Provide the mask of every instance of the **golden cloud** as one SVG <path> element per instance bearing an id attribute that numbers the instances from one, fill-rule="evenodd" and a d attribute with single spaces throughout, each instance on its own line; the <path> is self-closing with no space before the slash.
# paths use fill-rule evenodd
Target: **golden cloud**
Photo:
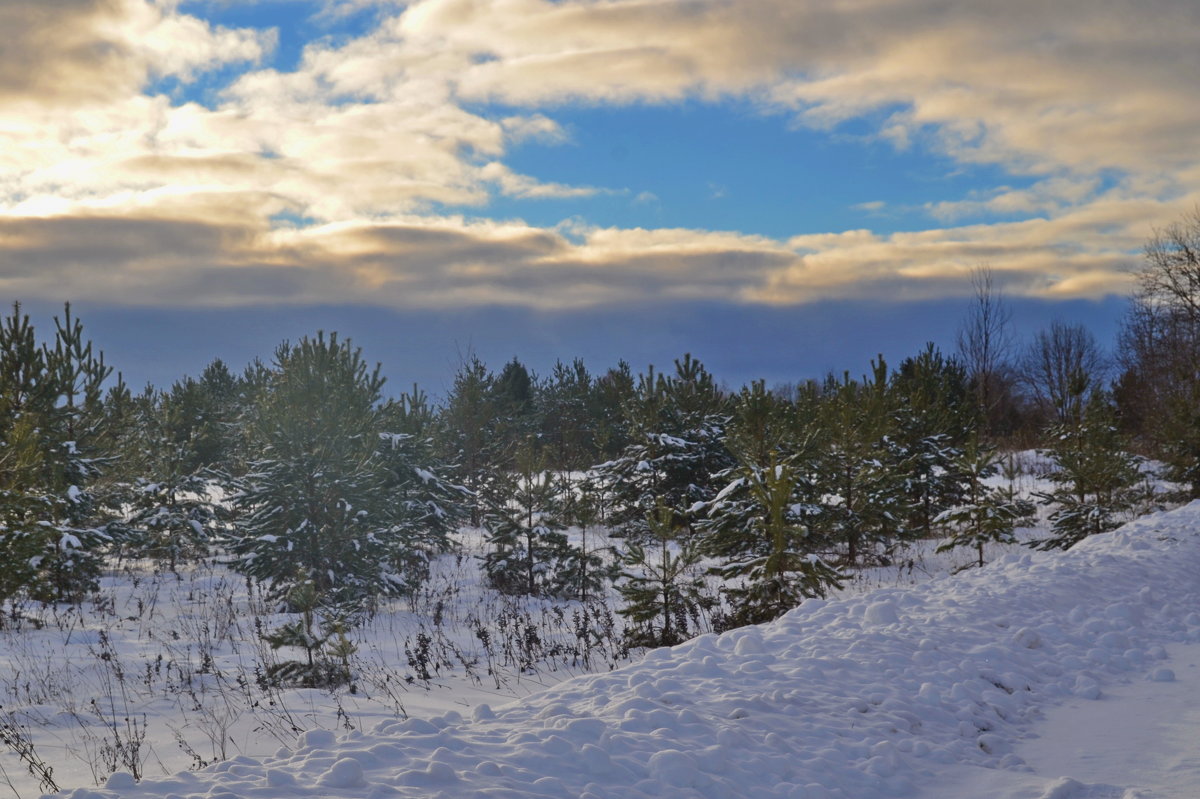
<path id="1" fill-rule="evenodd" d="M 408 216 L 385 222 L 354 221 L 303 227 L 273 225 L 266 214 L 289 211 L 286 201 L 275 195 L 216 193 L 193 196 L 161 192 L 133 203 L 65 215 L 0 216 L 0 289 L 11 296 L 62 299 L 81 296 L 116 304 L 235 305 L 343 302 L 391 307 L 448 308 L 470 305 L 511 305 L 551 310 L 648 301 L 701 300 L 784 305 L 831 299 L 878 298 L 912 300 L 968 294 L 970 269 L 988 262 L 1009 295 L 1047 298 L 1100 297 L 1129 290 L 1130 252 L 1142 242 L 1131 219 L 1159 216 L 1163 208 L 1143 206 L 1092 208 L 1056 219 L 961 227 L 882 236 L 863 231 L 780 240 L 759 236 L 682 229 L 652 230 L 568 226 L 559 232 L 525 225 L 441 217 Z"/>
<path id="2" fill-rule="evenodd" d="M 210 108 L 146 93 L 154 76 L 189 78 L 223 63 L 257 61 L 274 45 L 272 34 L 213 27 L 164 0 L 32 0 L 0 6 L 0 286 L 11 297 L 87 296 L 119 303 L 231 304 L 269 302 L 358 302 L 420 307 L 494 303 L 553 308 L 679 298 L 782 304 L 851 297 L 925 298 L 968 291 L 967 271 L 986 261 L 1012 294 L 1046 297 L 1095 297 L 1127 289 L 1125 272 L 1148 233 L 1200 199 L 1199 6 L 1189 0 L 1090 2 L 1084 0 L 942 3 L 931 0 L 831 2 L 812 0 L 424 0 L 401 7 L 364 37 L 310 44 L 296 72 L 249 68 Z M 576 198 L 628 188 L 562 185 L 512 170 L 505 157 L 517 142 L 563 143 L 570 137 L 552 118 L 557 102 L 663 102 L 737 94 L 791 113 L 800 124 L 828 126 L 869 111 L 883 116 L 878 135 L 900 146 L 929 143 L 962 162 L 990 162 L 1038 176 L 1032 187 L 1002 187 L 929 205 L 930 230 L 884 235 L 868 230 L 803 234 L 783 240 L 721 231 L 616 229 L 571 222 L 552 229 L 436 216 L 438 204 L 485 206 L 490 197 Z M 501 100 L 521 109 L 494 120 L 471 108 L 477 100 Z M 954 226 L 956 219 L 1001 215 L 1002 223 Z"/>
<path id="3" fill-rule="evenodd" d="M 255 61 L 274 45 L 273 36 L 213 27 L 193 17 L 176 13 L 170 5 L 138 0 L 10 0 L 0 5 L 0 28 L 5 43 L 0 49 L 0 102 L 27 110 L 39 106 L 61 107 L 121 100 L 140 88 L 151 75 L 189 76 L 196 70 L 230 62 Z"/>

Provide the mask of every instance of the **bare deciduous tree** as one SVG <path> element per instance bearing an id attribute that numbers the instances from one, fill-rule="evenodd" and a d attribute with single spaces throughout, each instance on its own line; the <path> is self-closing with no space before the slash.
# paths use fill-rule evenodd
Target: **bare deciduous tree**
<path id="1" fill-rule="evenodd" d="M 1011 313 L 1000 292 L 995 286 L 991 266 L 981 265 L 972 270 L 970 279 L 973 291 L 973 298 L 966 316 L 956 333 L 958 354 L 974 390 L 977 404 L 987 432 L 992 435 L 998 433 L 1010 393 L 1011 375 L 1010 361 L 1013 348 L 1011 329 Z"/>
<path id="2" fill-rule="evenodd" d="M 1158 308 L 1169 308 L 1184 315 L 1194 324 L 1200 322 L 1200 206 L 1179 221 L 1155 232 L 1145 247 L 1146 264 L 1138 276 L 1139 286 L 1138 301 Z"/>
<path id="3" fill-rule="evenodd" d="M 1145 247 L 1145 261 L 1138 277 L 1138 289 L 1125 319 L 1119 341 L 1119 361 L 1122 371 L 1115 391 L 1125 426 L 1169 466 L 1170 478 L 1189 485 L 1190 498 L 1200 498 L 1200 207 L 1179 221 L 1155 233 Z"/>
<path id="4" fill-rule="evenodd" d="M 1024 353 L 1021 362 L 1021 380 L 1034 402 L 1046 416 L 1060 423 L 1078 423 L 1090 395 L 1103 387 L 1107 369 L 1107 361 L 1091 332 L 1081 324 L 1055 321 L 1049 327 L 1038 332 Z"/>

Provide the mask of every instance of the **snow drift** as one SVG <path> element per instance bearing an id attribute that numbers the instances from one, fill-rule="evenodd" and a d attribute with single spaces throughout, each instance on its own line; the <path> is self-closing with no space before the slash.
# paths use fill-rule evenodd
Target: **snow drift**
<path id="1" fill-rule="evenodd" d="M 74 789 L 70 799 L 149 797 L 228 799 L 283 797 L 401 797 L 626 799 L 640 797 L 786 797 L 792 799 L 944 796 L 937 786 L 978 773 L 981 784 L 1004 784 L 1021 797 L 1147 796 L 1135 786 L 1092 786 L 1066 775 L 1036 774 L 1017 751 L 1036 731 L 1045 713 L 1068 702 L 1091 702 L 1122 685 L 1143 684 L 1152 692 L 1174 677 L 1167 647 L 1200 641 L 1200 502 L 1184 508 L 1143 518 L 1115 532 L 1089 538 L 1068 552 L 1010 554 L 980 570 L 937 578 L 916 587 L 880 589 L 864 596 L 809 602 L 776 622 L 696 639 L 606 674 L 579 677 L 495 711 L 484 704 L 437 718 L 385 721 L 369 732 L 307 732 L 290 748 L 262 761 L 239 757 L 204 770 L 135 784 L 127 774 L 114 773 L 104 789 Z"/>

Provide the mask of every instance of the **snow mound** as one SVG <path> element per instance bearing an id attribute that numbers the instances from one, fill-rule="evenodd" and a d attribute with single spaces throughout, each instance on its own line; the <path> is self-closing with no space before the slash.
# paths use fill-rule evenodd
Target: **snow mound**
<path id="1" fill-rule="evenodd" d="M 453 712 L 437 718 L 385 721 L 368 733 L 306 732 L 293 749 L 261 762 L 242 757 L 204 770 L 138 783 L 116 778 L 106 788 L 68 792 L 70 798 L 153 797 L 246 799 L 301 796 L 510 798 L 565 797 L 593 799 L 781 797 L 804 799 L 919 797 L 948 773 L 1011 773 L 1034 783 L 1031 799 L 1091 799 L 1142 796 L 1130 787 L 1088 785 L 1068 776 L 1036 777 L 1013 749 L 1046 710 L 1066 702 L 1103 703 L 1111 687 L 1136 682 L 1147 690 L 1168 690 L 1165 645 L 1199 642 L 1200 505 L 1193 504 L 1084 541 L 1069 552 L 1011 554 L 982 569 L 939 578 L 912 588 L 886 588 L 861 597 L 807 603 L 774 623 L 698 638 L 606 674 L 579 677 L 501 709 L 478 707 L 468 720 Z"/>

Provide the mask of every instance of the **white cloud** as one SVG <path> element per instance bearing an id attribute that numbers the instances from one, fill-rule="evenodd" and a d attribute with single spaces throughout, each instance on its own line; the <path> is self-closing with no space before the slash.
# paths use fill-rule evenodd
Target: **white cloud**
<path id="1" fill-rule="evenodd" d="M 925 207 L 934 218 L 944 221 L 953 221 L 967 216 L 990 215 L 1024 215 L 1055 214 L 1080 205 L 1095 198 L 1102 187 L 1102 181 L 1097 177 L 1059 176 L 1038 181 L 1028 188 L 1016 189 L 1005 186 L 974 192 L 966 199 L 930 203 Z"/>
<path id="2" fill-rule="evenodd" d="M 497 184 L 504 195 L 527 199 L 555 199 L 589 197 L 597 194 L 600 190 L 590 187 L 575 187 L 554 183 L 542 183 L 528 176 L 515 173 L 500 162 L 491 162 L 482 167 L 480 174 L 485 181 Z"/>
<path id="3" fill-rule="evenodd" d="M 408 5 L 330 0 L 330 14 L 375 5 L 385 15 L 377 28 L 356 39 L 310 43 L 296 72 L 250 67 L 210 108 L 143 94 L 154 75 L 190 80 L 224 64 L 256 64 L 276 45 L 272 34 L 210 26 L 166 0 L 46 0 L 0 4 L 0 275 L 5 293 L 58 297 L 68 289 L 124 302 L 354 301 L 393 304 L 511 303 L 563 307 L 652 298 L 706 298 L 718 301 L 797 303 L 832 297 L 920 298 L 966 291 L 965 270 L 989 262 L 1014 294 L 1048 297 L 1095 296 L 1126 289 L 1125 271 L 1151 229 L 1176 217 L 1200 196 L 1200 46 L 1200 7 L 1189 0 L 1090 2 L 1084 0 L 942 3 L 931 0 L 830 2 L 814 0 L 424 0 Z M 962 163 L 989 162 L 1034 179 L 928 204 L 931 229 L 888 236 L 865 230 L 774 239 L 731 232 L 594 228 L 579 223 L 552 230 L 433 216 L 437 205 L 471 205 L 484 214 L 489 197 L 581 198 L 613 189 L 556 184 L 513 169 L 506 159 L 515 144 L 566 145 L 571 137 L 554 119 L 556 103 L 573 99 L 596 103 L 664 102 L 742 96 L 818 128 L 870 113 L 881 137 L 898 147 L 933 146 Z M 518 107 L 491 119 L 471 103 L 495 99 Z M 312 227 L 275 227 L 273 215 L 317 219 Z M 959 219 L 1000 216 L 1001 223 L 955 226 Z M 654 205 L 658 198 L 643 191 L 630 204 Z M 886 208 L 879 200 L 857 206 L 870 213 Z"/>
<path id="4" fill-rule="evenodd" d="M 0 97 L 10 112 L 30 113 L 41 107 L 76 110 L 79 106 L 120 101 L 139 90 L 151 76 L 173 76 L 188 80 L 198 71 L 229 63 L 256 62 L 275 46 L 273 33 L 219 28 L 178 12 L 173 1 L 157 3 L 146 0 L 15 0 L 0 4 L 0 26 L 5 44 L 0 50 Z"/>
<path id="5" fill-rule="evenodd" d="M 555 2 L 548 0 L 423 0 L 410 6 L 394 26 L 406 47 L 460 55 L 461 71 L 454 84 L 460 95 L 534 105 L 574 98 L 618 102 L 748 93 L 795 110 L 812 125 L 829 125 L 874 109 L 902 108 L 880 132 L 902 146 L 930 127 L 943 149 L 964 160 L 991 161 L 1035 171 L 1154 168 L 1193 163 L 1200 106 L 1195 75 L 1200 73 L 1200 48 L 1195 47 L 1200 8 L 1190 0 L 1120 0 L 1100 6 L 1086 0 L 992 2 L 984 0 L 956 4 L 952 11 L 935 1 L 837 3 L 796 0 L 747 0 L 734 4 L 712 1 L 626 0 Z"/>
<path id="6" fill-rule="evenodd" d="M 1010 296 L 1056 299 L 1103 296 L 1127 291 L 1145 228 L 1168 209 L 1137 201 L 1096 203 L 1057 218 L 880 235 L 865 230 L 777 239 L 735 233 L 682 229 L 593 228 L 576 221 L 551 231 L 516 222 L 467 221 L 456 217 L 400 216 L 385 222 L 349 221 L 307 227 L 271 226 L 270 215 L 299 210 L 277 194 L 170 192 L 165 190 L 39 216 L 0 215 L 0 290 L 12 296 L 55 298 L 78 296 L 119 304 L 235 305 L 336 302 L 427 308 L 502 305 L 555 309 L 684 299 L 786 305 L 836 298 L 911 300 L 968 295 L 970 269 L 988 262 Z"/>

